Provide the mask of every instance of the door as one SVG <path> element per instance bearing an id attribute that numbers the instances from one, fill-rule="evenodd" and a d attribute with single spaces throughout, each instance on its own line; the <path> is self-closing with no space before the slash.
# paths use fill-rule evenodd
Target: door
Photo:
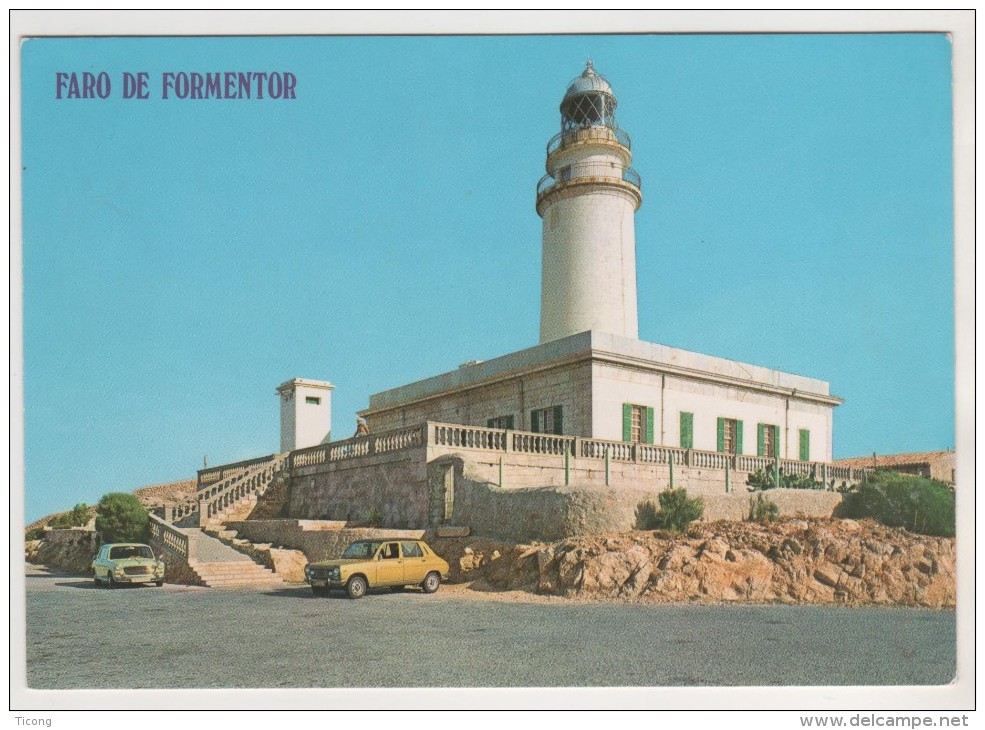
<path id="1" fill-rule="evenodd" d="M 407 584 L 416 584 L 422 582 L 428 571 L 427 558 L 424 554 L 420 546 L 415 542 L 402 542 L 401 546 L 403 558 L 404 572 L 404 579 Z"/>
<path id="2" fill-rule="evenodd" d="M 404 583 L 404 571 L 403 560 L 400 555 L 398 542 L 387 542 L 382 545 L 377 555 L 377 585 L 400 585 Z"/>

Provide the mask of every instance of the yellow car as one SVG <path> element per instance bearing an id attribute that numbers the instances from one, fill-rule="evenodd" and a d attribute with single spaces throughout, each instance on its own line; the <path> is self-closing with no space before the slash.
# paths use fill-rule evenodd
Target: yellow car
<path id="1" fill-rule="evenodd" d="M 345 590 L 350 598 L 361 598 L 370 588 L 385 587 L 397 588 L 410 585 L 419 585 L 425 593 L 434 593 L 438 589 L 442 580 L 448 578 L 449 564 L 434 553 L 425 542 L 418 540 L 365 540 L 353 543 L 346 549 L 340 559 L 320 561 L 309 565 L 305 568 L 306 579 L 315 594 L 323 594 L 333 589 Z"/>
<path id="2" fill-rule="evenodd" d="M 156 558 L 151 548 L 143 544 L 123 543 L 103 544 L 92 563 L 95 585 L 107 584 L 112 589 L 122 584 L 145 583 L 153 583 L 160 588 L 164 582 L 164 563 Z"/>

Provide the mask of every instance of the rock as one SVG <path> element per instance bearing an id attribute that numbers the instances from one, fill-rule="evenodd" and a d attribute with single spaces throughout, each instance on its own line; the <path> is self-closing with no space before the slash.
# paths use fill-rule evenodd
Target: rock
<path id="1" fill-rule="evenodd" d="M 916 536 L 899 529 L 889 530 L 870 521 L 854 521 L 844 530 L 842 519 L 795 520 L 767 526 L 749 523 L 707 523 L 686 536 L 639 532 L 628 535 L 582 536 L 548 544 L 517 546 L 483 555 L 484 550 L 461 551 L 454 564 L 471 566 L 470 580 L 478 578 L 498 589 L 526 590 L 559 595 L 586 595 L 596 599 L 662 601 L 762 601 L 936 606 L 947 607 L 955 605 L 954 539 Z"/>
<path id="2" fill-rule="evenodd" d="M 834 587 L 838 586 L 841 574 L 841 570 L 836 566 L 829 564 L 823 564 L 815 568 L 813 575 L 814 579 L 827 586 Z"/>

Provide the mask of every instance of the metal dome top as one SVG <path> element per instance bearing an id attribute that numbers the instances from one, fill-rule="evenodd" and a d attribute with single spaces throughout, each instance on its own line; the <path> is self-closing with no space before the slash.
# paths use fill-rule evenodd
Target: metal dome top
<path id="1" fill-rule="evenodd" d="M 570 82 L 564 97 L 565 100 L 581 94 L 593 92 L 606 94 L 614 98 L 613 90 L 605 77 L 595 71 L 592 60 L 589 58 L 586 63 L 586 68 L 581 74 Z"/>
<path id="2" fill-rule="evenodd" d="M 617 101 L 607 80 L 595 71 L 592 61 L 588 58 L 584 72 L 571 82 L 560 105 L 563 131 L 594 126 L 605 126 L 616 129 L 615 111 L 617 106 Z"/>

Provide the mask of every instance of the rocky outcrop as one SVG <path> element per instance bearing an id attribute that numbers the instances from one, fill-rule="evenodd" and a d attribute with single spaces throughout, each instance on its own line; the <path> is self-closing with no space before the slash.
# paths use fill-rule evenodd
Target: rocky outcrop
<path id="1" fill-rule="evenodd" d="M 695 525 L 687 535 L 673 536 L 659 531 L 573 538 L 549 544 L 517 545 L 493 558 L 491 553 L 469 570 L 470 561 L 458 562 L 459 571 L 496 589 L 526 591 L 551 595 L 657 602 L 735 602 L 831 603 L 947 607 L 955 606 L 955 540 L 917 535 L 869 521 L 833 520 L 791 520 L 767 526 L 750 523 L 723 522 Z"/>
<path id="2" fill-rule="evenodd" d="M 48 530 L 44 539 L 25 541 L 25 559 L 27 563 L 45 566 L 73 574 L 91 574 L 91 563 L 99 548 L 99 540 L 96 532 L 83 528 Z"/>

